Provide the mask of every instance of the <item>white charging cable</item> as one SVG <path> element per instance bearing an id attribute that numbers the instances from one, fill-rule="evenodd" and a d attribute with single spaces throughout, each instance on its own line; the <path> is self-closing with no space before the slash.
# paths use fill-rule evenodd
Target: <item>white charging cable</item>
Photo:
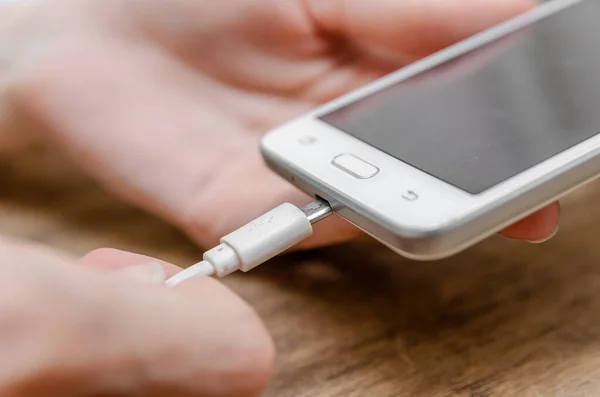
<path id="1" fill-rule="evenodd" d="M 202 262 L 195 264 L 175 275 L 166 281 L 166 285 L 171 286 L 195 276 L 213 276 L 223 277 L 239 270 L 246 272 L 288 249 L 312 235 L 313 229 L 311 225 L 332 214 L 333 210 L 329 203 L 322 200 L 317 200 L 301 209 L 288 203 L 279 206 L 221 239 L 221 244 L 204 253 Z"/>

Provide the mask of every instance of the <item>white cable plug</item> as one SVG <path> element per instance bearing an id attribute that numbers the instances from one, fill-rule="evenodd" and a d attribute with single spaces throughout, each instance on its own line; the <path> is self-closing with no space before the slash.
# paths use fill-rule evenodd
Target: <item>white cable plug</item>
<path id="1" fill-rule="evenodd" d="M 224 277 L 238 270 L 246 272 L 288 249 L 312 235 L 312 224 L 332 214 L 334 210 L 326 201 L 318 200 L 301 209 L 288 203 L 279 206 L 221 239 L 221 244 L 203 254 L 203 261 L 190 267 L 175 275 L 166 281 L 166 285 L 171 286 L 195 276 L 213 276 Z"/>

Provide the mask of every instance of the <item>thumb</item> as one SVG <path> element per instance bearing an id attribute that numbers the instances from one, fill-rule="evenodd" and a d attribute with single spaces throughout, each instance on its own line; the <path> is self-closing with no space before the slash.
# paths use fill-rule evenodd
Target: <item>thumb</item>
<path id="1" fill-rule="evenodd" d="M 395 54 L 416 57 L 422 57 L 532 8 L 537 4 L 534 0 L 357 0 L 307 0 L 307 5 L 317 24 L 336 36 L 340 35 L 360 44 L 365 48 L 375 48 Z"/>
<path id="2" fill-rule="evenodd" d="M 247 303 L 218 281 L 207 277 L 194 277 L 173 288 L 148 288 L 144 285 L 119 283 L 121 295 L 111 312 L 125 313 L 118 324 L 121 334 L 120 345 L 124 354 L 134 351 L 144 363 L 146 371 L 157 375 L 145 377 L 143 387 L 152 390 L 157 396 L 167 395 L 171 396 L 188 395 L 256 397 L 263 391 L 271 376 L 275 352 L 275 348 L 268 332 L 255 312 Z M 113 275 L 117 273 L 125 277 L 146 284 L 150 281 L 156 281 L 156 273 L 172 275 L 181 269 L 175 265 L 143 255 L 112 249 L 101 249 L 90 252 L 81 259 L 81 265 Z"/>

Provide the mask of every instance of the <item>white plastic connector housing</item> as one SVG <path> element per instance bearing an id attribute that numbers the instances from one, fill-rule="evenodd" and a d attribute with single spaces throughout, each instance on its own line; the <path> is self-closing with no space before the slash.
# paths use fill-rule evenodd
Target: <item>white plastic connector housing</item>
<path id="1" fill-rule="evenodd" d="M 217 251 L 224 246 L 230 246 L 237 256 L 239 261 L 238 269 L 246 272 L 288 249 L 312 235 L 312 226 L 305 213 L 294 205 L 285 203 L 270 211 L 221 239 L 221 246 L 217 247 Z M 205 254 L 204 259 L 210 262 L 210 255 Z M 220 271 L 216 267 L 216 273 L 220 276 Z M 230 269 L 223 268 L 224 273 Z"/>

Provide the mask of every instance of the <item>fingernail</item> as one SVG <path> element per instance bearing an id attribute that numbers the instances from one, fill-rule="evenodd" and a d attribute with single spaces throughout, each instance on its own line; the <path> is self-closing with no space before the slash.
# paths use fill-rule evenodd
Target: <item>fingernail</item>
<path id="1" fill-rule="evenodd" d="M 558 233 L 559 229 L 558 225 L 553 232 L 549 235 L 539 240 L 526 240 L 530 243 L 535 244 L 541 244 L 546 242 L 550 240 Z"/>
<path id="2" fill-rule="evenodd" d="M 163 284 L 166 279 L 166 274 L 161 264 L 155 261 L 148 262 L 123 268 L 115 272 L 116 275 L 141 283 L 152 284 Z"/>

